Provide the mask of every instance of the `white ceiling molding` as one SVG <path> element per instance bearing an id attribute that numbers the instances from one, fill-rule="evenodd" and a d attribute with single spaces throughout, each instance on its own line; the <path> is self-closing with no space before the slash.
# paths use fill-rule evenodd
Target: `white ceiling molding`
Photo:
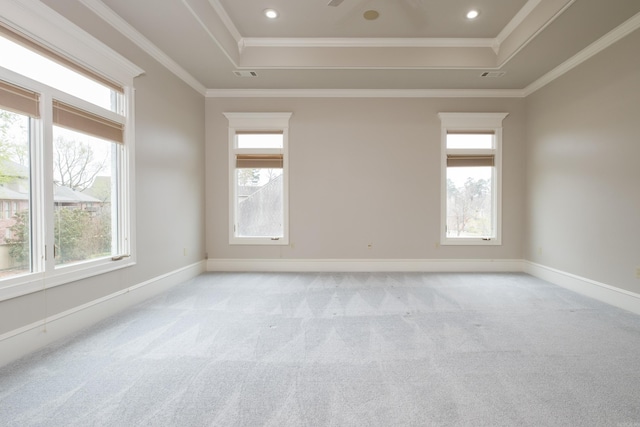
<path id="1" fill-rule="evenodd" d="M 342 48 L 347 47 L 351 48 L 366 47 L 477 47 L 492 48 L 494 44 L 494 39 L 488 38 L 242 38 L 240 42 L 243 48 L 252 47 L 338 47 Z"/>
<path id="2" fill-rule="evenodd" d="M 525 19 L 539 4 L 543 0 L 529 0 L 523 7 L 503 29 L 493 41 L 493 47 L 494 51 L 498 56 L 501 44 L 509 37 L 514 30 L 522 24 Z"/>
<path id="3" fill-rule="evenodd" d="M 216 9 L 207 7 L 203 8 L 201 4 L 191 0 L 182 0 L 182 3 L 192 16 L 213 42 L 217 45 L 232 64 L 236 67 L 239 61 L 239 40 L 235 37 L 240 35 L 235 28 L 231 31 L 226 27 L 225 20 L 231 21 L 222 8 L 223 16 L 219 15 Z M 211 6 L 211 1 L 208 5 Z"/>
<path id="4" fill-rule="evenodd" d="M 518 53 L 524 48 L 539 34 L 568 8 L 576 1 L 574 0 L 558 0 L 540 3 L 537 8 L 526 15 L 517 27 L 513 28 L 507 37 L 501 41 L 497 54 L 497 62 L 501 67 L 511 60 Z"/>
<path id="5" fill-rule="evenodd" d="M 192 9 L 196 0 L 182 0 L 194 17 L 220 47 L 237 69 L 294 69 L 311 68 L 315 69 L 364 68 L 389 69 L 398 68 L 459 68 L 500 69 L 575 0 L 528 0 L 524 6 L 495 38 L 285 38 L 243 37 L 226 12 L 219 0 L 207 0 L 221 25 L 210 28 L 201 16 L 208 11 Z M 389 50 L 372 53 L 370 48 L 384 48 Z M 225 43 L 221 38 L 233 39 L 235 43 Z M 323 52 L 318 49 L 328 49 Z"/>
<path id="6" fill-rule="evenodd" d="M 599 39 L 557 67 L 541 77 L 529 85 L 523 90 L 524 96 L 528 96 L 550 83 L 605 49 L 640 28 L 640 12 Z"/>
<path id="7" fill-rule="evenodd" d="M 206 89 L 204 86 L 161 50 L 141 34 L 112 10 L 99 0 L 78 0 L 83 4 L 135 44 L 159 62 L 166 68 L 198 92 L 205 95 Z"/>
<path id="8" fill-rule="evenodd" d="M 524 91 L 516 89 L 475 89 L 471 90 L 461 89 L 427 89 L 421 90 L 405 89 L 291 89 L 211 89 L 206 91 L 206 97 L 211 98 L 520 98 L 524 97 Z"/>
<path id="9" fill-rule="evenodd" d="M 236 43 L 240 43 L 242 39 L 242 36 L 237 28 L 228 15 L 223 7 L 218 0 L 209 0 L 209 2 L 212 7 L 219 16 L 224 25 L 231 35 L 235 39 Z M 185 0 L 182 1 L 185 3 Z"/>

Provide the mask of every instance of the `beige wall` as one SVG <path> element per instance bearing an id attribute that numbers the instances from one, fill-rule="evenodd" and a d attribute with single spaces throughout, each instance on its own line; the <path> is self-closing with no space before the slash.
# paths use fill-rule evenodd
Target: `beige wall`
<path id="1" fill-rule="evenodd" d="M 136 197 L 137 265 L 110 273 L 49 289 L 46 293 L 40 292 L 0 302 L 0 334 L 28 325 L 44 318 L 84 304 L 129 287 L 201 261 L 204 257 L 205 248 L 203 232 L 204 228 L 204 97 L 196 92 L 78 3 L 69 1 L 47 0 L 46 3 L 146 71 L 135 80 L 136 98 L 136 151 L 135 155 Z"/>
<path id="2" fill-rule="evenodd" d="M 640 31 L 637 31 L 527 98 L 527 159 L 528 181 L 527 188 L 528 236 L 525 253 L 528 260 L 633 292 L 640 292 L 640 281 L 636 276 L 636 268 L 640 267 L 640 119 Z"/>
<path id="3" fill-rule="evenodd" d="M 211 98 L 206 100 L 207 140 L 206 156 L 207 170 L 207 248 L 209 258 L 362 259 L 518 259 L 522 258 L 524 186 L 524 99 L 382 99 L 319 98 L 225 99 Z M 509 116 L 504 120 L 503 245 L 490 247 L 448 246 L 438 248 L 440 224 L 440 121 L 436 113 L 443 112 L 508 112 Z M 237 246 L 228 244 L 228 123 L 222 112 L 253 112 L 292 112 L 289 137 L 290 191 L 290 245 L 285 247 Z"/>

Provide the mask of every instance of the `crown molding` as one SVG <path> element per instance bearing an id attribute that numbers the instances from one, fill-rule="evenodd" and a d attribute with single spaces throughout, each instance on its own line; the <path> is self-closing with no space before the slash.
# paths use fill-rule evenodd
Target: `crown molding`
<path id="1" fill-rule="evenodd" d="M 494 44 L 494 39 L 488 38 L 260 38 L 250 37 L 248 38 L 243 38 L 238 42 L 241 49 L 249 47 L 344 47 L 350 48 L 355 47 L 468 47 L 482 47 L 491 48 Z"/>
<path id="2" fill-rule="evenodd" d="M 201 94 L 205 94 L 206 88 L 198 81 L 160 49 L 151 42 L 111 9 L 99 0 L 78 0 L 80 2 L 148 54 L 156 60 L 175 75 Z"/>
<path id="3" fill-rule="evenodd" d="M 231 19 L 222 5 L 218 0 L 209 0 L 209 3 L 218 15 L 224 25 L 231 35 L 236 41 L 238 45 L 243 38 L 239 31 Z M 187 0 L 182 0 L 183 4 L 188 5 Z"/>
<path id="4" fill-rule="evenodd" d="M 524 96 L 528 96 L 555 80 L 592 57 L 633 32 L 640 28 L 640 13 L 638 13 L 575 55 L 535 81 L 523 89 Z"/>
<path id="5" fill-rule="evenodd" d="M 208 89 L 205 94 L 207 98 L 521 98 L 525 95 L 522 90 L 514 89 L 498 89 L 494 90 L 488 89 Z"/>
<path id="6" fill-rule="evenodd" d="M 500 47 L 503 42 L 512 34 L 512 32 L 522 24 L 527 16 L 539 5 L 542 0 L 529 0 L 518 12 L 512 19 L 503 29 L 493 41 L 493 45 L 492 46 L 496 55 L 499 53 Z"/>

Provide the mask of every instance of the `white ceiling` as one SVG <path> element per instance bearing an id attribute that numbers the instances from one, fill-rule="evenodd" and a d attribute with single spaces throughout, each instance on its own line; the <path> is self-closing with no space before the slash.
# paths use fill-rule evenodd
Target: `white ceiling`
<path id="1" fill-rule="evenodd" d="M 323 0 L 78 0 L 154 56 L 199 91 L 213 93 L 239 89 L 250 90 L 493 90 L 521 92 L 586 52 L 607 35 L 612 40 L 638 28 L 640 17 L 640 0 L 345 0 L 335 8 Z M 281 15 L 270 21 L 262 15 L 265 8 L 275 8 Z M 378 10 L 379 18 L 373 21 L 362 18 L 365 10 Z M 477 9 L 481 14 L 473 22 L 464 16 L 469 9 Z M 503 71 L 504 77 L 481 77 L 482 72 Z M 238 77 L 233 71 L 255 71 L 256 77 Z"/>

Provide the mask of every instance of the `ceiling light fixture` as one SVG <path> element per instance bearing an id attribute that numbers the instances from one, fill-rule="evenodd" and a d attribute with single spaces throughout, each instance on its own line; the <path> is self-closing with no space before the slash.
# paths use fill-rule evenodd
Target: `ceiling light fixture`
<path id="1" fill-rule="evenodd" d="M 467 19 L 474 19 L 478 17 L 479 13 L 477 10 L 470 10 L 466 15 Z"/>
<path id="2" fill-rule="evenodd" d="M 369 20 L 376 20 L 379 16 L 379 12 L 375 10 L 368 10 L 363 13 L 363 15 L 364 19 Z"/>
<path id="3" fill-rule="evenodd" d="M 266 9 L 264 10 L 264 14 L 267 18 L 272 19 L 274 19 L 278 17 L 278 13 L 276 10 L 272 9 Z"/>

